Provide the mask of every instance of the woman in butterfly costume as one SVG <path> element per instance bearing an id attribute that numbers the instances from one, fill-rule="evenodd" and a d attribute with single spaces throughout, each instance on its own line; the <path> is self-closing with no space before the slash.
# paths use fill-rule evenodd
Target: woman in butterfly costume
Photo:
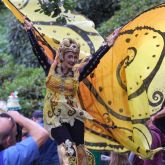
<path id="1" fill-rule="evenodd" d="M 46 74 L 46 94 L 44 102 L 44 117 L 45 127 L 49 132 L 51 137 L 57 142 L 58 146 L 58 150 L 61 160 L 61 164 L 94 164 L 93 156 L 91 155 L 89 151 L 85 151 L 84 146 L 84 128 L 83 119 L 87 119 L 92 120 L 92 116 L 85 111 L 81 109 L 80 105 L 78 104 L 76 96 L 78 88 L 79 82 L 79 78 L 82 77 L 83 69 L 89 62 L 93 57 L 107 50 L 113 43 L 118 34 L 119 30 L 118 28 L 112 35 L 108 37 L 107 42 L 105 42 L 95 54 L 89 57 L 83 65 L 77 65 L 80 51 L 80 45 L 74 40 L 70 38 L 66 38 L 61 42 L 54 61 L 51 65 L 45 55 L 43 51 L 37 43 L 36 39 L 33 33 L 33 27 L 31 22 L 26 19 L 25 20 L 24 26 L 27 31 L 29 37 L 36 55 Z"/>
<path id="2" fill-rule="evenodd" d="M 95 150 L 121 152 L 132 151 L 144 159 L 152 159 L 153 155 L 163 148 L 151 150 L 152 137 L 146 125 L 146 121 L 160 110 L 165 98 L 165 80 L 163 76 L 165 73 L 165 25 L 165 16 L 161 13 L 165 13 L 165 2 L 147 10 L 135 17 L 123 26 L 117 39 L 109 50 L 106 46 L 101 47 L 97 52 L 95 58 L 87 63 L 78 77 L 80 82 L 78 92 L 81 105 L 86 111 L 93 116 L 94 120 L 84 120 L 85 126 L 85 145 L 88 149 Z M 66 24 L 62 25 L 57 25 L 55 21 L 51 17 L 39 12 L 34 12 L 39 8 L 40 4 L 38 0 L 29 1 L 9 0 L 2 0 L 13 14 L 18 19 L 20 23 L 24 23 L 24 15 L 34 22 L 34 33 L 38 43 L 42 49 L 38 49 L 33 39 L 34 51 L 45 71 L 47 75 L 54 58 L 55 52 L 59 47 L 59 41 L 70 35 L 75 39 L 81 43 L 81 50 L 80 57 L 94 52 L 101 44 L 103 40 L 96 31 L 89 21 L 77 14 L 72 15 L 69 11 L 67 15 L 74 19 L 68 20 Z M 101 59 L 98 67 L 92 70 L 94 62 L 96 64 Z M 48 55 L 41 55 L 40 51 Z"/>

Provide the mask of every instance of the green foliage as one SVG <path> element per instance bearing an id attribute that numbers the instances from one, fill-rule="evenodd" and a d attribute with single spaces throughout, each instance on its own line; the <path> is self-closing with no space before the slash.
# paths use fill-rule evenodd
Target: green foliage
<path id="1" fill-rule="evenodd" d="M 1 1 L 0 2 L 0 11 L 5 8 L 5 7 Z"/>
<path id="2" fill-rule="evenodd" d="M 5 35 L 4 35 L 6 31 L 6 27 L 5 29 L 4 27 L 3 23 L 4 25 L 5 15 L 6 15 L 5 12 L 4 7 L 0 1 L 0 35 L 1 33 L 0 38 L 0 52 L 3 52 L 5 50 L 5 46 L 7 43 L 8 42 Z"/>
<path id="3" fill-rule="evenodd" d="M 2 8 L 0 7 L 1 14 L 0 17 L 0 60 L 0 99 L 6 100 L 12 91 L 18 91 L 18 95 L 20 99 L 20 103 L 22 107 L 22 111 L 26 116 L 30 116 L 32 112 L 36 109 L 43 107 L 43 100 L 45 93 L 45 76 L 41 68 L 34 68 L 31 66 L 36 66 L 33 60 L 35 59 L 37 66 L 38 64 L 36 58 L 33 53 L 27 37 L 19 25 L 19 23 L 14 20 L 11 16 L 7 9 Z M 9 51 L 7 51 L 10 50 L 10 54 Z"/>
<path id="4" fill-rule="evenodd" d="M 102 22 L 106 20 L 111 17 L 114 13 L 114 11 L 119 9 L 120 8 L 119 4 L 119 0 L 94 0 L 96 1 L 90 0 L 49 0 L 49 3 L 48 1 L 44 1 L 44 3 L 40 3 L 40 7 L 42 8 L 36 10 L 36 12 L 43 12 L 47 15 L 52 17 L 56 17 L 56 21 L 61 24 L 65 24 L 67 19 L 67 15 L 63 14 L 61 6 L 62 6 L 65 8 L 65 12 L 69 11 L 67 10 L 73 11 L 77 11 L 82 14 L 86 16 L 90 19 L 93 20 L 97 27 L 101 22 Z"/>
<path id="5" fill-rule="evenodd" d="M 56 21 L 61 24 L 65 24 L 67 20 L 67 17 L 63 14 L 62 9 L 63 11 L 62 5 L 65 9 L 64 13 L 65 12 L 67 12 L 69 10 L 73 10 L 75 8 L 76 4 L 74 1 L 75 0 L 50 0 L 48 1 L 46 0 L 41 3 L 40 4 L 40 8 L 34 11 L 42 13 L 43 12 L 47 15 L 52 17 L 56 17 Z"/>
<path id="6" fill-rule="evenodd" d="M 40 68 L 25 67 L 24 65 L 15 64 L 12 56 L 10 55 L 5 54 L 1 53 L 0 56 L 0 62 L 1 60 L 0 67 L 1 67 L 0 74 L 0 85 L 1 83 L 0 91 L 1 97 L 6 100 L 9 95 L 12 91 L 18 91 L 18 94 L 20 98 L 20 103 L 22 107 L 22 112 L 27 115 L 31 115 L 32 110 L 37 109 L 42 107 L 43 98 L 45 94 L 45 90 L 44 86 L 45 82 L 45 75 L 43 74 L 43 70 Z"/>
<path id="7" fill-rule="evenodd" d="M 154 6 L 164 2 L 163 0 L 143 0 L 139 1 L 135 0 L 122 0 L 121 2 L 120 0 L 120 5 L 121 9 L 119 11 L 115 11 L 114 16 L 111 17 L 108 21 L 101 23 L 97 29 L 100 33 L 101 35 L 105 37 L 106 36 L 116 28 L 124 25 L 129 21 L 136 17 L 137 15 L 146 10 Z"/>
<path id="8" fill-rule="evenodd" d="M 96 26 L 96 27 L 101 23 L 105 21 L 111 17 L 114 13 L 115 11 L 120 9 L 119 0 L 88 0 L 78 0 L 76 10 L 81 13 L 88 17 L 89 19 L 93 20 Z"/>
<path id="9" fill-rule="evenodd" d="M 23 64 L 28 67 L 37 67 L 39 66 L 37 58 L 35 57 L 30 43 L 27 34 L 23 28 L 20 24 L 14 17 L 14 16 L 9 15 L 8 20 L 7 18 L 7 23 L 10 28 L 8 30 L 8 35 L 7 33 L 8 39 L 8 50 L 10 54 L 14 57 L 13 59 L 15 63 L 19 64 Z"/>

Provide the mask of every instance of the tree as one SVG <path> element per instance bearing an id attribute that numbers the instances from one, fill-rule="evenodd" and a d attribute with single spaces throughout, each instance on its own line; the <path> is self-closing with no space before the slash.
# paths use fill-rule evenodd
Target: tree
<path id="1" fill-rule="evenodd" d="M 24 31 L 22 26 L 15 18 L 15 17 L 10 15 L 7 20 L 8 20 L 7 23 L 10 28 L 8 32 L 8 50 L 9 54 L 10 54 L 14 57 L 13 59 L 16 64 L 22 64 L 28 67 L 39 67 L 39 64 L 37 59 L 34 55 L 33 51 L 32 50 L 31 43 L 30 45 L 29 39 L 26 32 Z"/>
<path id="2" fill-rule="evenodd" d="M 113 15 L 114 15 L 115 10 L 116 10 L 120 9 L 119 2 L 119 0 L 99 0 L 95 1 L 91 0 L 43 0 L 41 4 L 40 2 L 40 6 L 41 8 L 36 10 L 36 12 L 43 12 L 47 15 L 48 15 L 52 17 L 57 17 L 57 22 L 65 24 L 66 22 L 67 17 L 66 16 L 62 14 L 62 10 L 61 6 L 63 6 L 65 8 L 65 12 L 69 12 L 67 11 L 69 10 L 73 12 L 78 12 L 86 16 L 93 21 L 96 25 L 97 26 L 102 22 L 106 21 L 108 19 Z"/>
<path id="3" fill-rule="evenodd" d="M 40 13 L 44 12 L 47 15 L 52 17 L 56 17 L 56 21 L 61 24 L 65 24 L 67 19 L 67 17 L 63 14 L 62 10 L 64 9 L 61 7 L 64 7 L 65 11 L 64 10 L 65 14 L 69 10 L 73 11 L 76 6 L 76 4 L 74 0 L 43 0 L 38 4 L 40 4 L 40 8 L 35 11 L 38 12 L 42 12 Z"/>
<path id="4" fill-rule="evenodd" d="M 95 22 L 96 27 L 103 22 L 110 18 L 114 15 L 115 11 L 119 10 L 120 8 L 119 0 L 99 0 L 95 1 L 91 0 L 78 0 L 77 6 L 75 10 L 86 16 L 90 19 Z"/>
<path id="5" fill-rule="evenodd" d="M 45 93 L 45 86 L 44 88 L 45 80 L 45 76 L 42 69 L 41 68 L 37 68 L 27 67 L 24 65 L 16 64 L 14 59 L 12 58 L 14 57 L 9 54 L 3 53 L 0 53 L 0 59 L 1 63 L 0 68 L 1 66 L 0 75 L 0 85 L 1 83 L 0 90 L 0 95 L 1 99 L 3 99 L 7 100 L 7 99 L 11 92 L 18 91 L 18 95 L 20 99 L 20 103 L 22 107 L 22 113 L 27 114 L 25 115 L 30 116 L 33 110 L 44 107 L 43 106 L 43 100 Z"/>
<path id="6" fill-rule="evenodd" d="M 20 23 L 15 23 L 15 25 L 9 26 L 9 23 L 11 23 L 11 16 L 9 12 L 6 8 L 2 8 L 0 7 L 1 11 L 0 20 L 0 34 L 1 38 L 0 43 L 0 93 L 0 99 L 8 101 L 6 100 L 12 91 L 18 91 L 18 95 L 20 99 L 20 103 L 22 107 L 22 112 L 27 116 L 31 116 L 31 113 L 36 109 L 41 108 L 42 110 L 43 104 L 43 100 L 45 93 L 45 77 L 44 73 L 42 69 L 33 65 L 33 62 L 32 58 L 29 58 L 30 56 L 36 59 L 32 53 L 31 47 L 28 41 L 28 38 L 24 33 L 22 29 L 16 30 L 15 28 L 16 24 L 18 25 Z M 8 40 L 11 36 L 8 38 L 8 34 L 12 34 L 13 39 Z M 29 45 L 29 49 L 24 48 Z M 31 62 L 32 64 L 25 64 Z M 10 49 L 10 54 L 8 50 L 8 49 Z M 12 33 L 9 32 L 11 29 Z M 29 53 L 31 50 L 31 54 Z M 38 61 L 37 64 L 38 66 Z"/>
<path id="7" fill-rule="evenodd" d="M 143 0 L 139 1 L 135 0 L 124 0 L 120 1 L 120 10 L 116 11 L 115 12 L 113 16 L 108 20 L 100 24 L 98 28 L 97 29 L 100 33 L 102 36 L 106 36 L 110 33 L 115 29 L 118 27 L 125 25 L 128 22 L 142 12 L 152 7 L 162 3 L 165 1 L 161 0 Z"/>

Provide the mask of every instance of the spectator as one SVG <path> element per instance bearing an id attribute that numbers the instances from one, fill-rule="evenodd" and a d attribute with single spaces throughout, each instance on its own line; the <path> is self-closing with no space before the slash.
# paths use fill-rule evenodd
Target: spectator
<path id="1" fill-rule="evenodd" d="M 131 165 L 131 164 L 128 158 L 128 154 L 126 153 L 121 153 L 111 152 L 110 159 L 110 165 Z"/>
<path id="2" fill-rule="evenodd" d="M 16 111 L 9 111 L 8 113 L 4 113 L 0 114 L 0 161 L 0 165 L 30 165 L 33 161 L 39 157 L 39 149 L 48 138 L 48 134 L 46 130 L 37 124 L 33 121 L 25 117 Z M 28 130 L 30 137 L 16 144 L 16 136 L 17 134 L 16 123 L 25 128 Z"/>
<path id="3" fill-rule="evenodd" d="M 57 145 L 54 141 L 49 138 L 40 149 L 40 155 L 39 159 L 34 162 L 33 165 L 59 165 L 59 161 L 57 149 Z M 43 111 L 40 110 L 36 110 L 32 115 L 32 120 L 39 124 L 43 127 Z"/>
<path id="4" fill-rule="evenodd" d="M 35 110 L 32 115 L 32 120 L 34 121 L 42 126 L 43 126 L 44 122 L 43 124 L 43 111 L 41 110 Z"/>

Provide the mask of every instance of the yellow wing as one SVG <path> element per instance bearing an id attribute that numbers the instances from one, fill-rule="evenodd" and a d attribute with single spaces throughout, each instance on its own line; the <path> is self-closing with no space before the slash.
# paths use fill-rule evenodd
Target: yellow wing
<path id="1" fill-rule="evenodd" d="M 57 50 L 59 46 L 59 42 L 64 38 L 66 38 L 70 37 L 74 39 L 78 42 L 79 42 L 81 46 L 80 59 L 84 58 L 97 50 L 102 42 L 103 42 L 103 39 L 94 28 L 94 23 L 83 16 L 79 14 L 75 14 L 70 12 L 67 13 L 67 16 L 69 19 L 65 25 L 60 25 L 56 22 L 56 18 L 52 18 L 48 16 L 43 13 L 35 12 L 35 10 L 40 8 L 40 5 L 41 1 L 35 0 L 21 0 L 23 1 L 17 0 L 3 0 L 2 2 L 6 5 L 21 23 L 25 22 L 23 17 L 24 15 L 28 17 L 33 23 L 36 31 L 38 31 L 41 35 L 53 49 Z"/>
<path id="2" fill-rule="evenodd" d="M 92 122 L 86 121 L 85 141 L 88 148 L 96 150 L 113 150 L 119 152 L 123 152 L 127 149 L 132 151 L 143 157 L 150 158 L 155 151 L 149 151 L 152 138 L 151 137 L 150 133 L 145 125 L 145 121 L 152 115 L 159 111 L 164 100 L 165 94 L 165 81 L 164 77 L 165 73 L 165 59 L 164 61 L 165 49 L 164 43 L 165 37 L 165 17 L 163 13 L 165 13 L 165 4 L 153 8 L 141 14 L 122 28 L 121 32 L 114 45 L 102 59 L 100 63 L 90 76 L 80 84 L 81 104 L 96 120 Z"/>

